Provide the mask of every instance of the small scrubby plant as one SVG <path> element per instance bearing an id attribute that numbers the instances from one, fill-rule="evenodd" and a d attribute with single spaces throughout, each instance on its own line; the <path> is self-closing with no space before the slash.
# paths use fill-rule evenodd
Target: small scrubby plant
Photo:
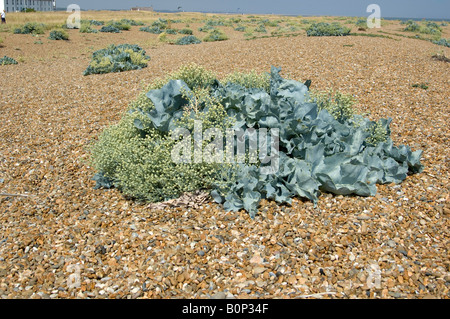
<path id="1" fill-rule="evenodd" d="M 109 21 L 107 24 L 107 26 L 110 26 L 116 28 L 120 30 L 127 31 L 131 29 L 131 25 L 125 22 L 127 20 L 123 20 L 119 21 Z"/>
<path id="2" fill-rule="evenodd" d="M 193 34 L 193 30 L 188 28 L 185 28 L 178 31 L 179 34 L 191 35 Z"/>
<path id="3" fill-rule="evenodd" d="M 161 18 L 159 18 L 159 19 L 153 22 L 152 22 L 151 26 L 156 27 L 160 29 L 166 29 L 168 26 L 168 22 L 169 24 L 168 20 Z"/>
<path id="4" fill-rule="evenodd" d="M 403 31 L 412 32 L 419 32 L 420 28 L 420 25 L 417 23 L 411 20 L 410 20 L 405 23 L 407 25 L 404 29 Z"/>
<path id="5" fill-rule="evenodd" d="M 222 41 L 230 39 L 228 37 L 223 31 L 219 30 L 213 30 L 202 40 L 205 42 L 206 42 Z"/>
<path id="6" fill-rule="evenodd" d="M 264 24 L 262 23 L 261 23 L 253 30 L 256 32 L 263 33 L 267 33 L 267 31 Z"/>
<path id="7" fill-rule="evenodd" d="M 428 89 L 428 84 L 426 83 L 416 83 L 411 86 L 415 88 L 420 88 L 426 90 Z"/>
<path id="8" fill-rule="evenodd" d="M 173 29 L 166 29 L 163 31 L 167 34 L 171 34 L 173 35 L 178 33 L 177 30 Z"/>
<path id="9" fill-rule="evenodd" d="M 14 34 L 44 34 L 45 32 L 45 28 L 46 28 L 45 24 L 39 23 L 32 22 L 24 24 L 22 27 L 14 29 Z"/>
<path id="10" fill-rule="evenodd" d="M 92 19 L 94 20 L 81 20 L 81 24 L 82 23 L 85 21 L 89 23 L 90 25 L 101 26 L 102 26 L 106 23 L 103 21 L 96 20 Z"/>
<path id="11" fill-rule="evenodd" d="M 259 73 L 253 70 L 249 72 L 236 72 L 228 74 L 221 82 L 224 83 L 238 84 L 239 85 L 246 88 L 256 88 L 263 89 L 268 93 L 270 89 L 270 74 L 266 72 L 267 73 Z"/>
<path id="12" fill-rule="evenodd" d="M 140 21 L 136 21 L 131 19 L 124 19 L 126 18 L 120 20 L 120 21 L 122 24 L 126 24 L 132 26 L 143 26 L 144 24 L 144 23 Z"/>
<path id="13" fill-rule="evenodd" d="M 114 72 L 121 72 L 131 70 L 137 70 L 146 67 L 150 58 L 142 48 L 137 45 L 123 44 L 119 45 L 111 45 L 105 49 L 99 50 L 93 53 L 93 57 L 87 69 L 85 70 L 84 75 L 109 73 Z"/>
<path id="14" fill-rule="evenodd" d="M 92 27 L 90 24 L 86 23 L 81 23 L 80 30 L 79 32 L 82 33 L 98 33 L 98 30 L 93 28 Z"/>
<path id="15" fill-rule="evenodd" d="M 161 42 L 166 42 L 168 41 L 167 34 L 164 32 L 162 33 L 158 36 L 158 40 Z"/>
<path id="16" fill-rule="evenodd" d="M 202 42 L 201 40 L 196 37 L 192 35 L 188 35 L 180 38 L 175 41 L 175 44 L 178 45 L 183 45 L 198 44 Z"/>
<path id="17" fill-rule="evenodd" d="M 150 33 L 155 34 L 160 34 L 164 32 L 164 30 L 157 26 L 148 26 L 144 27 L 141 27 L 139 30 L 141 31 Z"/>
<path id="18" fill-rule="evenodd" d="M 109 25 L 107 26 L 103 26 L 99 31 L 99 32 L 110 33 L 121 33 L 121 30 L 113 26 Z"/>
<path id="19" fill-rule="evenodd" d="M 2 58 L 0 58 L 0 65 L 9 65 L 18 64 L 18 63 L 15 59 L 5 56 Z"/>
<path id="20" fill-rule="evenodd" d="M 330 91 L 311 91 L 310 95 L 313 102 L 317 104 L 319 109 L 323 109 L 328 111 L 336 120 L 341 121 L 346 121 L 351 119 L 355 114 L 354 108 L 355 100 L 353 96 L 344 94 L 338 91 L 328 90 Z"/>
<path id="21" fill-rule="evenodd" d="M 320 23 L 315 23 L 311 24 L 307 30 L 307 36 L 345 36 L 350 34 L 351 29 L 347 27 L 343 26 L 338 23 L 334 23 L 318 22 Z"/>
<path id="22" fill-rule="evenodd" d="M 437 40 L 431 41 L 435 44 L 443 46 L 450 47 L 450 38 L 448 39 L 443 38 L 439 40 Z"/>
<path id="23" fill-rule="evenodd" d="M 363 31 L 367 30 L 367 20 L 365 19 L 359 19 L 356 23 L 355 25 L 358 27 L 358 30 Z"/>
<path id="24" fill-rule="evenodd" d="M 69 40 L 69 35 L 63 30 L 52 30 L 49 35 L 49 39 L 54 40 Z"/>
<path id="25" fill-rule="evenodd" d="M 199 26 L 198 31 L 203 32 L 207 32 L 212 30 L 216 30 L 216 28 L 212 26 L 206 25 L 201 27 L 200 28 Z"/>

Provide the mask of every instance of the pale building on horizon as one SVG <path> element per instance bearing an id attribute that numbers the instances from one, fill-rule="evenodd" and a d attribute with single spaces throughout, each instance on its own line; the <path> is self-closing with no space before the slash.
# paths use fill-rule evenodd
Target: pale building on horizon
<path id="1" fill-rule="evenodd" d="M 19 12 L 23 9 L 27 9 L 28 8 L 33 9 L 37 11 L 53 11 L 56 7 L 56 0 L 0 0 L 0 11 L 11 12 Z"/>

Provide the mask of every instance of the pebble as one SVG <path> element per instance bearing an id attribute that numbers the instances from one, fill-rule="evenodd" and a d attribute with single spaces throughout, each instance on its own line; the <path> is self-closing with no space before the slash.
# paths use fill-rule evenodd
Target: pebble
<path id="1" fill-rule="evenodd" d="M 198 251 L 197 250 L 197 254 L 200 256 L 204 256 L 205 254 L 206 253 L 202 250 Z"/>

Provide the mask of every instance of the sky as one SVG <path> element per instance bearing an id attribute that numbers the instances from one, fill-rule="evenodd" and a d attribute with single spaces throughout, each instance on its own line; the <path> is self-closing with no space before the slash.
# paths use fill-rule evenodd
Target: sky
<path id="1" fill-rule="evenodd" d="M 271 0 L 216 0 L 133 0 L 129 1 L 119 0 L 56 0 L 58 9 L 66 7 L 70 4 L 78 4 L 82 10 L 115 9 L 129 9 L 134 6 L 151 6 L 156 10 L 177 10 L 180 6 L 182 11 L 196 11 L 263 14 L 310 15 L 351 16 L 356 16 L 360 17 L 369 16 L 371 12 L 367 13 L 367 6 L 371 4 L 376 4 L 380 6 L 381 12 L 381 17 L 418 18 L 450 19 L 450 0 L 333 0 L 279 0 L 275 1 Z"/>

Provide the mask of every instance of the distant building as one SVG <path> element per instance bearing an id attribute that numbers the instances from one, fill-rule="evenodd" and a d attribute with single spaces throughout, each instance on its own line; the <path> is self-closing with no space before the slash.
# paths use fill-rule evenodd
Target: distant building
<path id="1" fill-rule="evenodd" d="M 56 7 L 56 0 L 0 0 L 0 11 L 13 12 L 19 12 L 24 9 L 33 9 L 37 11 L 53 11 Z"/>
<path id="2" fill-rule="evenodd" d="M 153 7 L 133 7 L 132 6 L 131 11 L 154 11 Z"/>

